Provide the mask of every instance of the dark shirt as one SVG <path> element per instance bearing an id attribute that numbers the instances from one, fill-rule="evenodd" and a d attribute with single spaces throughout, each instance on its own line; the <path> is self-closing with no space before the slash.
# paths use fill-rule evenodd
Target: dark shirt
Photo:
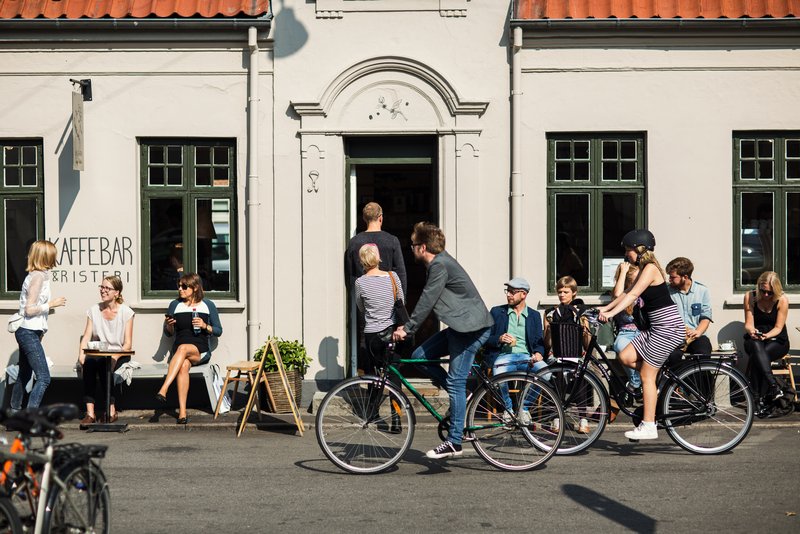
<path id="1" fill-rule="evenodd" d="M 644 304 L 642 308 L 645 312 L 650 313 L 662 308 L 674 305 L 676 305 L 670 296 L 667 283 L 665 282 L 655 285 L 650 285 L 642 292 L 641 297 Z"/>
<path id="2" fill-rule="evenodd" d="M 359 255 L 359 251 L 362 246 L 369 243 L 374 243 L 378 247 L 381 259 L 379 266 L 380 270 L 396 272 L 401 282 L 403 292 L 405 296 L 407 284 L 406 270 L 399 241 L 396 236 L 381 230 L 360 232 L 351 239 L 345 254 L 345 271 L 348 287 L 353 288 L 356 280 L 364 274 Z"/>
<path id="3" fill-rule="evenodd" d="M 778 309 L 778 304 L 776 301 L 769 312 L 765 312 L 758 307 L 755 292 L 751 292 L 751 302 L 753 306 L 753 318 L 755 327 L 760 331 L 765 333 L 773 329 L 777 323 Z M 783 343 L 788 343 L 788 333 L 785 324 L 780 333 L 775 337 L 776 341 Z"/>

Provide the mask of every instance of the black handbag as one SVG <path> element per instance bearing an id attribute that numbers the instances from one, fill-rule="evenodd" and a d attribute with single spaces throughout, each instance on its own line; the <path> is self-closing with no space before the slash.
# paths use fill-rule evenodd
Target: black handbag
<path id="1" fill-rule="evenodd" d="M 633 306 L 632 316 L 634 323 L 639 331 L 644 331 L 649 330 L 651 326 L 649 318 L 638 301 Z"/>
<path id="2" fill-rule="evenodd" d="M 410 319 L 403 300 L 398 297 L 397 285 L 394 279 L 393 272 L 390 272 L 390 279 L 392 284 L 394 300 L 393 309 L 395 320 L 395 325 L 400 326 L 405 325 Z"/>

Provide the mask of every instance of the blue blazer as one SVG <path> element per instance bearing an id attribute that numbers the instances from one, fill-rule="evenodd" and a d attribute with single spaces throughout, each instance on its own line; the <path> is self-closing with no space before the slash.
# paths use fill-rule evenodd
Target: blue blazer
<path id="1" fill-rule="evenodd" d="M 501 305 L 491 308 L 490 313 L 494 321 L 488 340 L 484 346 L 488 356 L 495 356 L 500 353 L 501 345 L 499 342 L 499 337 L 508 331 L 508 305 Z M 540 314 L 534 309 L 527 307 L 528 315 L 526 319 L 526 344 L 530 355 L 537 353 L 544 355 L 543 334 L 542 320 Z"/>

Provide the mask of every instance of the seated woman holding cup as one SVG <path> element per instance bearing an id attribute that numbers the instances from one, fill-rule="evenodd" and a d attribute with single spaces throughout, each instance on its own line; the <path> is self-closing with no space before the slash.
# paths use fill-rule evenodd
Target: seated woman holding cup
<path id="1" fill-rule="evenodd" d="M 82 366 L 84 397 L 86 405 L 86 415 L 80 423 L 82 428 L 97 421 L 95 396 L 99 379 L 101 395 L 104 401 L 107 389 L 108 370 L 107 365 L 112 361 L 115 369 L 120 363 L 130 360 L 129 356 L 106 358 L 87 357 L 84 353 L 84 349 L 101 350 L 131 350 L 132 344 L 134 311 L 123 303 L 122 291 L 123 285 L 120 278 L 112 275 L 104 278 L 99 287 L 101 301 L 87 310 L 87 322 L 80 344 L 79 362 Z M 113 383 L 110 403 L 110 413 L 105 415 L 108 422 L 114 423 L 118 417 L 115 405 L 114 390 Z"/>

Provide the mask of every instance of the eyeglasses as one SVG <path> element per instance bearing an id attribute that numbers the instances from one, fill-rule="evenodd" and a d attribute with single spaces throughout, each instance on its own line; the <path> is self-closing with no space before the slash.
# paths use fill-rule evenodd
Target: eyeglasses
<path id="1" fill-rule="evenodd" d="M 515 289 L 507 288 L 503 291 L 508 295 L 514 295 L 518 293 L 525 293 L 525 289 Z"/>
<path id="2" fill-rule="evenodd" d="M 107 292 L 115 290 L 115 288 L 101 285 L 98 287 L 101 293 L 102 292 Z"/>
<path id="3" fill-rule="evenodd" d="M 761 293 L 765 296 L 772 296 L 774 295 L 774 291 L 767 290 L 763 289 L 760 289 Z"/>
<path id="4" fill-rule="evenodd" d="M 177 286 L 179 290 L 186 290 L 190 288 L 191 287 L 184 283 L 182 283 Z"/>

